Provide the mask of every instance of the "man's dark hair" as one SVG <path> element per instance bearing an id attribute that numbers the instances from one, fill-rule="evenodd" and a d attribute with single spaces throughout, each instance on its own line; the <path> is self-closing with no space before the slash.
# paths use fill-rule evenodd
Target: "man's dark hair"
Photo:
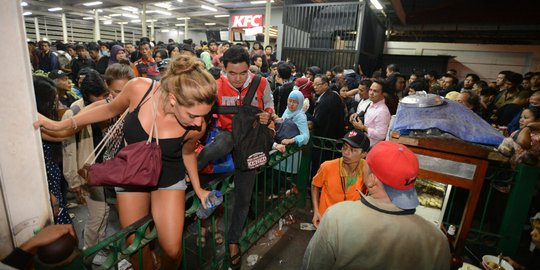
<path id="1" fill-rule="evenodd" d="M 139 41 L 141 42 L 139 42 L 140 44 L 145 42 L 149 44 L 150 43 L 150 39 L 147 37 L 141 37 Z"/>
<path id="2" fill-rule="evenodd" d="M 474 83 L 478 86 L 476 87 L 478 87 L 482 89 L 486 88 L 487 86 L 488 88 L 488 84 L 487 82 L 482 80 L 479 80 Z"/>
<path id="3" fill-rule="evenodd" d="M 267 45 L 266 47 L 265 45 L 265 51 L 267 48 L 271 48 L 273 51 L 273 47 L 271 45 Z"/>
<path id="4" fill-rule="evenodd" d="M 497 89 L 489 87 L 488 88 L 486 84 L 486 87 L 483 87 L 481 91 L 480 92 L 480 96 L 496 96 L 500 93 L 499 92 Z"/>
<path id="5" fill-rule="evenodd" d="M 253 64 L 258 60 L 256 59 L 261 58 L 261 60 L 264 60 L 262 56 L 260 55 L 254 55 L 251 59 L 251 64 Z"/>
<path id="6" fill-rule="evenodd" d="M 388 70 L 392 72 L 399 72 L 399 68 L 397 64 L 389 64 L 387 67 Z"/>
<path id="7" fill-rule="evenodd" d="M 476 95 L 474 91 L 470 90 L 464 90 L 460 92 L 462 93 L 466 93 L 468 94 L 467 103 L 468 103 L 473 106 L 473 110 L 478 108 L 480 105 L 480 101 L 478 95 Z"/>
<path id="8" fill-rule="evenodd" d="M 51 43 L 49 41 L 45 40 L 42 40 L 38 42 L 38 46 L 44 43 L 48 44 L 48 46 L 51 46 Z"/>
<path id="9" fill-rule="evenodd" d="M 425 74 L 428 75 L 436 79 L 438 78 L 438 73 L 436 71 L 433 70 L 429 71 Z"/>
<path id="10" fill-rule="evenodd" d="M 502 71 L 501 71 L 497 74 L 501 74 L 505 75 L 505 79 L 508 79 L 508 76 L 514 72 L 508 70 L 504 70 Z"/>
<path id="11" fill-rule="evenodd" d="M 512 72 L 512 73 L 509 74 L 505 76 L 506 80 L 510 82 L 516 87 L 521 84 L 523 80 L 523 76 L 520 74 Z"/>
<path id="12" fill-rule="evenodd" d="M 428 83 L 424 80 L 419 78 L 410 84 L 409 87 L 410 88 L 414 89 L 416 91 L 424 91 L 428 92 L 429 91 L 429 87 Z"/>
<path id="13" fill-rule="evenodd" d="M 75 49 L 77 52 L 81 50 L 88 50 L 87 46 L 83 44 L 77 44 L 75 47 Z"/>
<path id="14" fill-rule="evenodd" d="M 475 83 L 479 81 L 480 79 L 478 75 L 473 73 L 470 73 L 466 75 L 465 78 L 470 77 L 468 76 L 472 77 L 473 81 L 473 83 Z"/>
<path id="15" fill-rule="evenodd" d="M 87 47 L 88 49 L 88 51 L 95 51 L 99 52 L 100 50 L 100 45 L 95 42 L 90 42 Z"/>
<path id="16" fill-rule="evenodd" d="M 80 89 L 84 99 L 85 103 L 90 104 L 90 96 L 98 97 L 102 96 L 107 92 L 107 88 L 100 74 L 95 70 L 91 69 L 86 73 L 85 77 L 81 83 Z"/>
<path id="17" fill-rule="evenodd" d="M 320 78 L 320 79 L 322 82 L 327 84 L 330 85 L 330 80 L 327 76 L 323 75 L 319 75 L 321 74 L 317 75 L 316 74 L 315 78 Z"/>
<path id="18" fill-rule="evenodd" d="M 250 62 L 249 55 L 242 46 L 235 45 L 231 47 L 223 54 L 223 61 L 224 67 L 227 67 L 228 63 L 236 64 L 244 62 L 249 66 Z"/>
<path id="19" fill-rule="evenodd" d="M 275 62 L 271 64 L 270 68 L 277 68 L 278 67 L 278 63 L 276 62 Z"/>
<path id="20" fill-rule="evenodd" d="M 365 79 L 366 80 L 361 80 L 359 84 L 359 85 L 363 85 L 367 87 L 369 89 L 372 83 L 372 81 L 371 80 Z"/>
<path id="21" fill-rule="evenodd" d="M 133 45 L 133 43 L 131 42 L 126 42 L 125 41 L 124 46 L 129 45 Z"/>
<path id="22" fill-rule="evenodd" d="M 169 54 L 168 54 L 167 50 L 163 49 L 159 49 L 154 52 L 153 56 L 155 59 L 156 54 L 159 53 L 162 59 L 164 59 L 169 58 Z"/>
<path id="23" fill-rule="evenodd" d="M 292 71 L 291 66 L 285 63 L 282 63 L 278 65 L 277 70 L 278 73 L 281 78 L 285 80 L 289 80 L 291 78 L 292 74 Z"/>
<path id="24" fill-rule="evenodd" d="M 376 83 L 382 86 L 382 93 L 388 93 L 388 86 L 385 82 L 381 80 L 376 79 L 372 81 L 372 83 Z"/>
<path id="25" fill-rule="evenodd" d="M 337 73 L 342 73 L 344 72 L 344 68 L 339 65 L 335 65 L 337 66 L 332 67 L 331 71 L 334 73 L 339 74 Z"/>
<path id="26" fill-rule="evenodd" d="M 519 91 L 515 98 L 524 99 L 530 98 L 532 96 L 533 92 L 529 90 L 521 90 L 523 91 Z"/>
<path id="27" fill-rule="evenodd" d="M 208 43 L 208 47 L 209 46 L 213 44 L 218 45 L 218 44 L 215 39 L 211 39 Z"/>
<path id="28" fill-rule="evenodd" d="M 451 74 L 447 73 L 445 74 L 441 77 L 451 78 L 452 80 L 452 85 L 453 85 L 457 84 L 458 80 L 456 77 Z"/>
<path id="29" fill-rule="evenodd" d="M 147 46 L 151 47 L 149 42 L 143 41 L 141 41 L 138 46 L 139 50 L 140 50 L 143 45 L 149 45 Z"/>

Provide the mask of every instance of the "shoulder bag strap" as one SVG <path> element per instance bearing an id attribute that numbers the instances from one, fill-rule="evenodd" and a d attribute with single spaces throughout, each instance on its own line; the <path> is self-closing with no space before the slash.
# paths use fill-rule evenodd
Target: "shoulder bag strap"
<path id="1" fill-rule="evenodd" d="M 105 135 L 103 138 L 86 159 L 84 163 L 85 164 L 89 162 L 91 158 L 92 159 L 90 163 L 90 164 L 94 164 L 97 158 L 102 152 L 111 139 L 113 134 L 120 128 L 120 124 L 124 121 L 124 119 L 129 111 L 129 109 L 127 109 L 120 117 L 112 127 Z"/>
<path id="2" fill-rule="evenodd" d="M 157 103 L 154 98 L 155 92 L 154 90 L 152 94 L 150 97 L 150 99 L 152 103 L 152 124 L 151 129 L 149 133 L 149 137 L 147 141 L 147 143 L 151 143 L 153 134 L 155 131 L 156 141 L 156 142 L 159 146 L 159 138 L 157 126 L 156 122 L 157 112 L 157 105 L 159 101 L 159 99 Z M 154 88 L 156 87 L 155 85 Z"/>
<path id="3" fill-rule="evenodd" d="M 253 99 L 256 93 L 256 91 L 260 83 L 261 78 L 259 75 L 255 75 L 246 94 L 243 99 L 242 104 L 243 105 L 249 105 Z"/>

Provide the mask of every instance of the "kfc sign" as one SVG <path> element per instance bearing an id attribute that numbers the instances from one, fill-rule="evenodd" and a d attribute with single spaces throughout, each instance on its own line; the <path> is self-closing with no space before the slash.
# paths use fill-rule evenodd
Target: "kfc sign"
<path id="1" fill-rule="evenodd" d="M 232 18 L 232 28 L 250 28 L 263 26 L 263 16 L 262 14 L 259 14 L 255 15 L 234 15 Z"/>

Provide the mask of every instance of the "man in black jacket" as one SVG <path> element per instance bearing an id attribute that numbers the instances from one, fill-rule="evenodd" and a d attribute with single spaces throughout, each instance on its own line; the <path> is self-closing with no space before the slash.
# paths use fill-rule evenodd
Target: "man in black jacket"
<path id="1" fill-rule="evenodd" d="M 274 97 L 275 111 L 280 117 L 282 116 L 287 107 L 288 97 L 292 90 L 294 86 L 294 82 L 291 78 L 292 70 L 289 64 L 285 63 L 280 63 L 277 68 L 278 76 L 276 77 L 277 83 L 282 84 L 275 88 L 273 95 Z"/>

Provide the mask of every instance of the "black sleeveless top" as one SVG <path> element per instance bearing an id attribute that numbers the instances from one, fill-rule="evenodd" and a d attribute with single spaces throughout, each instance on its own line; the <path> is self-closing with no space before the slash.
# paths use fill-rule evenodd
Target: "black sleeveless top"
<path id="1" fill-rule="evenodd" d="M 162 153 L 162 169 L 158 183 L 158 188 L 165 188 L 177 183 L 185 178 L 185 166 L 182 157 L 182 150 L 184 138 L 189 131 L 189 128 L 182 136 L 177 138 L 159 139 L 159 143 Z M 147 140 L 149 135 L 143 128 L 138 118 L 138 114 L 141 106 L 146 102 L 145 99 L 153 89 L 154 82 L 153 80 L 151 85 L 133 112 L 129 112 L 126 116 L 123 128 L 125 141 L 129 144 Z M 155 142 L 155 137 L 151 140 Z"/>

